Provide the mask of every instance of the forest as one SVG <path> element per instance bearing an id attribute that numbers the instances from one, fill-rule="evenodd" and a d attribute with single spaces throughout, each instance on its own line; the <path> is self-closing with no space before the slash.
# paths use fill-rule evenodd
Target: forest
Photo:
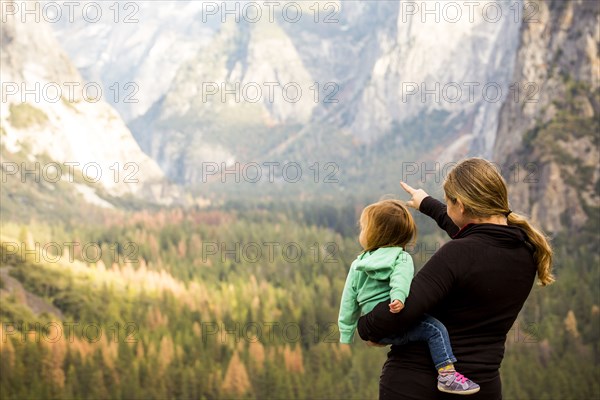
<path id="1" fill-rule="evenodd" d="M 5 222 L 2 228 L 0 330 L 0 397 L 4 399 L 142 399 L 377 399 L 378 378 L 387 350 L 369 348 L 357 338 L 351 346 L 338 344 L 337 314 L 346 271 L 359 252 L 357 218 L 363 203 L 353 200 L 336 204 L 306 203 L 234 203 L 212 208 L 165 208 L 153 210 L 93 211 L 87 224 L 45 222 L 34 219 L 29 223 Z M 506 341 L 506 355 L 501 370 L 505 399 L 588 399 L 600 393 L 598 270 L 598 243 L 581 245 L 572 237 L 554 236 L 556 284 L 546 288 L 535 287 Z M 409 250 L 418 268 L 447 240 L 432 222 L 420 215 L 415 215 L 419 230 L 418 241 Z"/>

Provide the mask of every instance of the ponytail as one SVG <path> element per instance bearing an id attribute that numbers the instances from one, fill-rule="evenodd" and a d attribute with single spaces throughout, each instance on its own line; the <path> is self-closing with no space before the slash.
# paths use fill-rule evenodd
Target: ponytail
<path id="1" fill-rule="evenodd" d="M 524 231 L 534 249 L 534 256 L 537 267 L 539 282 L 542 286 L 550 285 L 555 279 L 551 272 L 553 255 L 552 249 L 546 236 L 538 229 L 533 227 L 525 217 L 514 213 L 509 209 L 508 194 L 506 184 L 499 171 L 493 164 L 483 158 L 470 158 L 462 161 L 450 171 L 444 182 L 444 189 L 447 199 L 460 199 L 464 206 L 466 213 L 475 218 L 483 218 L 500 215 L 506 216 L 508 225 L 517 226 Z"/>
<path id="2" fill-rule="evenodd" d="M 537 266 L 539 285 L 546 286 L 556 281 L 552 273 L 552 268 L 553 252 L 546 236 L 539 230 L 532 226 L 526 218 L 513 212 L 510 212 L 507 217 L 508 225 L 516 226 L 522 229 L 526 234 L 534 249 L 534 256 Z"/>

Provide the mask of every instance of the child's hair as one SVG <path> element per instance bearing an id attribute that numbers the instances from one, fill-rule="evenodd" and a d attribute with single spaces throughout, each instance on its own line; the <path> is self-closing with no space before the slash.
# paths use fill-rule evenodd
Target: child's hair
<path id="1" fill-rule="evenodd" d="M 465 213 L 473 217 L 488 217 L 496 215 L 506 215 L 508 225 L 513 225 L 523 229 L 534 249 L 534 255 L 537 266 L 539 282 L 544 286 L 552 283 L 555 279 L 552 273 L 553 252 L 548 239 L 543 232 L 532 224 L 523 216 L 511 211 L 509 205 L 506 183 L 495 166 L 487 160 L 480 158 L 470 158 L 462 161 L 451 170 L 444 183 L 444 189 L 446 198 L 456 204 L 458 198 L 464 204 Z"/>
<path id="2" fill-rule="evenodd" d="M 366 246 L 363 251 L 370 251 L 375 250 L 381 247 L 394 247 L 392 246 L 404 247 L 416 238 L 417 230 L 412 216 L 405 205 L 401 201 L 389 199 L 377 202 L 366 207 L 363 211 L 360 218 L 360 226 L 364 236 Z"/>

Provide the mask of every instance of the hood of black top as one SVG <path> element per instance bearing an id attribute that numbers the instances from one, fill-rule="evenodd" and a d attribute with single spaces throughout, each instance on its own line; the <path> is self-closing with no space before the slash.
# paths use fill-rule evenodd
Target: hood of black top
<path id="1" fill-rule="evenodd" d="M 516 247 L 525 245 L 532 251 L 533 247 L 529 241 L 525 232 L 520 228 L 516 226 L 500 225 L 496 224 L 483 223 L 479 224 L 466 224 L 457 234 L 453 236 L 453 239 L 458 239 L 473 235 L 480 235 L 485 236 L 485 240 L 488 240 L 501 247 Z"/>

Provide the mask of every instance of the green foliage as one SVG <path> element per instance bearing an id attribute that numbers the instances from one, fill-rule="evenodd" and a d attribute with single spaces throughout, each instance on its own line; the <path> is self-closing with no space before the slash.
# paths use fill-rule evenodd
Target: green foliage
<path id="1" fill-rule="evenodd" d="M 9 108 L 10 114 L 8 120 L 12 126 L 18 129 L 25 129 L 37 125 L 42 125 L 48 121 L 47 115 L 41 110 L 27 103 L 22 103 L 18 104 L 11 104 Z"/>

